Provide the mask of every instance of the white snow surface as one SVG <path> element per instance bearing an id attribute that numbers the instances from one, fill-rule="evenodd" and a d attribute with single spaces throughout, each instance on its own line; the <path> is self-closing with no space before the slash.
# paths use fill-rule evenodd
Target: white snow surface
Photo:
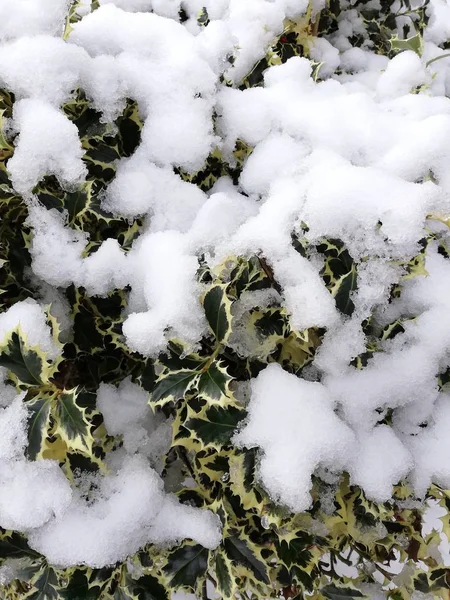
<path id="1" fill-rule="evenodd" d="M 406 274 L 400 264 L 419 254 L 422 239 L 431 231 L 449 245 L 446 221 L 450 213 L 450 59 L 427 62 L 446 53 L 440 46 L 450 37 L 450 8 L 444 0 L 431 0 L 422 57 L 407 49 L 390 60 L 375 53 L 368 43 L 352 49 L 350 38 L 365 34 L 362 18 L 345 2 L 336 33 L 311 45 L 311 58 L 322 63 L 317 82 L 312 76 L 312 61 L 297 56 L 264 72 L 264 86 L 242 90 L 237 86 L 283 28 L 284 19 L 300 17 L 307 9 L 307 0 L 183 0 L 187 21 L 179 24 L 180 0 L 103 0 L 95 12 L 86 1 L 70 34 L 63 40 L 67 0 L 2 0 L 0 7 L 0 85 L 16 95 L 13 113 L 3 133 L 14 139 L 15 151 L 7 163 L 13 189 L 28 201 L 33 276 L 51 287 L 63 289 L 72 284 L 86 288 L 88 294 L 104 296 L 116 288 L 130 288 L 123 330 L 129 348 L 154 358 L 172 338 L 181 338 L 193 348 L 208 330 L 199 299 L 203 290 L 196 277 L 201 255 L 212 268 L 230 255 L 263 255 L 281 288 L 281 299 L 295 329 L 327 328 L 310 372 L 320 374 L 320 381 L 308 381 L 271 364 L 252 381 L 248 418 L 234 438 L 236 445 L 261 448 L 260 479 L 272 498 L 298 512 L 310 507 L 311 474 L 323 468 L 338 473 L 345 470 L 373 501 L 389 500 L 394 483 L 407 476 L 420 496 L 432 482 L 450 487 L 449 396 L 436 379 L 450 364 L 450 265 L 434 241 L 427 246 L 424 275 L 403 280 L 401 298 L 390 299 L 391 288 Z M 148 542 L 171 544 L 187 536 L 211 549 L 220 542 L 220 527 L 214 514 L 182 505 L 162 489 L 159 458 L 170 443 L 170 423 L 154 416 L 147 405 L 147 394 L 127 379 L 119 387 L 100 385 L 97 401 L 109 433 L 123 437 L 123 447 L 110 462 L 110 473 L 98 476 L 95 491 L 87 502 L 80 487 L 70 485 L 54 461 L 29 461 L 24 458 L 26 409 L 21 397 L 15 398 L 2 369 L 0 389 L 0 526 L 27 532 L 31 546 L 59 566 L 84 563 L 97 568 L 121 560 Z M 117 161 L 117 175 L 102 197 L 102 207 L 124 218 L 143 217 L 144 226 L 127 254 L 116 239 L 108 239 L 87 257 L 88 236 L 66 225 L 65 215 L 41 206 L 32 191 L 45 175 L 54 175 L 66 190 L 89 189 L 78 130 L 60 109 L 79 86 L 112 129 L 127 97 L 136 100 L 144 123 L 140 145 L 131 157 Z M 320 275 L 321 257 L 304 258 L 291 246 L 293 231 L 312 247 L 324 238 L 341 240 L 358 266 L 358 284 L 352 296 L 355 308 L 351 318 L 340 314 Z M 30 344 L 39 346 L 53 359 L 58 355 L 42 306 L 27 299 L 0 315 L 0 338 L 20 327 Z M 180 177 L 179 170 L 192 174 L 202 168 L 209 154 L 217 148 L 230 162 L 237 139 L 253 147 L 236 185 L 224 176 L 206 193 Z M 367 349 L 362 323 L 372 314 L 380 328 L 402 317 L 404 331 L 383 343 L 364 369 L 356 370 L 349 362 Z M 195 17 L 206 6 L 211 23 L 201 28 Z M 379 423 L 391 410 L 392 427 Z M 258 306 L 262 296 L 253 295 L 253 306 Z"/>

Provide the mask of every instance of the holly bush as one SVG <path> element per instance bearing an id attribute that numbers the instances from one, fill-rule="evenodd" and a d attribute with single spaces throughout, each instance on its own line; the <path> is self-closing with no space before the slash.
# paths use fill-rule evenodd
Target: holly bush
<path id="1" fill-rule="evenodd" d="M 187 538 L 174 548 L 149 544 L 121 563 L 98 568 L 82 565 L 59 569 L 28 545 L 25 533 L 1 529 L 0 554 L 1 560 L 21 559 L 12 579 L 2 586 L 2 597 L 10 600 L 143 599 L 163 600 L 182 588 L 206 599 L 213 589 L 222 598 L 302 598 L 338 600 L 371 597 L 382 589 L 393 600 L 408 600 L 416 591 L 441 599 L 449 598 L 450 572 L 432 552 L 440 542 L 439 533 L 423 534 L 422 524 L 425 501 L 417 502 L 409 484 L 403 480 L 394 487 L 392 499 L 382 504 L 369 500 L 360 487 L 352 485 L 346 472 L 335 480 L 313 474 L 311 508 L 296 514 L 270 497 L 258 476 L 260 449 L 237 447 L 232 438 L 246 419 L 250 383 L 269 363 L 278 363 L 287 372 L 303 378 L 326 334 L 325 328 L 295 329 L 282 300 L 283 291 L 266 256 L 260 253 L 249 256 L 231 256 L 213 267 L 199 254 L 197 278 L 203 290 L 199 298 L 210 329 L 194 350 L 181 339 L 172 339 L 157 357 L 145 357 L 129 348 L 121 329 L 130 289 L 117 289 L 104 296 L 94 296 L 73 284 L 61 290 L 70 307 L 73 335 L 66 337 L 50 305 L 45 314 L 60 355 L 52 359 L 38 346 L 31 345 L 19 326 L 0 342 L 0 365 L 7 370 L 7 382 L 23 392 L 28 414 L 28 460 L 56 460 L 70 482 L 81 472 L 106 473 L 105 457 L 123 444 L 121 437 L 109 435 L 95 400 L 100 383 L 116 386 L 128 378 L 147 392 L 151 409 L 172 424 L 172 442 L 163 459 L 162 479 L 178 481 L 175 493 L 182 503 L 211 511 L 220 517 L 222 536 L 220 545 L 211 551 Z M 54 175 L 45 176 L 32 191 L 41 206 L 61 212 L 67 226 L 89 235 L 86 256 L 93 254 L 106 239 L 114 238 L 126 254 L 143 231 L 143 218 L 125 219 L 104 210 L 101 196 L 115 177 L 117 160 L 132 156 L 140 142 L 143 122 L 137 102 L 130 98 L 114 124 L 104 122 L 81 88 L 61 108 L 79 132 L 87 174 L 85 181 L 74 189 L 65 189 Z M 15 152 L 15 139 L 4 125 L 12 116 L 16 96 L 7 89 L 0 90 L 0 260 L 0 300 L 2 312 L 30 297 L 41 301 L 41 291 L 30 276 L 32 232 L 27 220 L 29 205 L 14 189 L 9 179 L 8 162 Z M 419 45 L 427 19 L 426 4 L 385 1 L 378 3 L 352 2 L 366 29 L 351 40 L 356 47 L 370 40 L 378 53 L 392 58 L 401 50 Z M 336 32 L 342 7 L 332 0 L 313 18 L 310 9 L 299 21 L 285 20 L 284 28 L 244 79 L 238 83 L 222 78 L 222 85 L 243 89 L 262 86 L 264 70 L 296 56 L 309 56 L 311 40 Z M 292 246 L 303 257 L 323 260 L 320 276 L 342 315 L 353 315 L 352 293 L 358 289 L 358 266 L 341 239 L 323 239 L 311 244 L 305 235 L 292 231 Z M 231 160 L 215 148 L 200 171 L 191 174 L 175 168 L 180 177 L 207 192 L 222 175 L 237 183 L 252 146 L 238 139 Z M 361 323 L 367 340 L 367 350 L 352 360 L 353 369 L 363 370 L 385 342 L 402 332 L 407 316 L 380 327 L 372 316 Z M 445 240 L 432 231 L 422 241 L 422 251 L 403 265 L 403 275 L 391 289 L 392 298 L 400 298 L 404 281 L 425 275 L 424 258 L 429 243 L 438 241 L 441 255 L 449 256 Z M 242 296 L 252 291 L 274 291 L 274 301 L 236 308 Z M 426 495 L 448 511 L 450 491 L 433 484 Z M 409 25 L 399 34 L 394 16 L 402 11 L 411 14 Z M 80 17 L 73 1 L 67 20 L 65 36 Z M 210 22 L 206 8 L 198 13 L 198 23 L 205 27 Z M 407 566 L 400 581 L 390 566 L 400 563 Z M 234 342 L 235 331 L 245 332 L 245 345 Z M 314 64 L 313 77 L 321 82 L 320 64 Z M 447 371 L 438 375 L 441 388 L 450 377 Z M 390 425 L 391 414 L 380 415 L 380 423 Z M 449 518 L 444 516 L 444 532 L 450 532 Z"/>

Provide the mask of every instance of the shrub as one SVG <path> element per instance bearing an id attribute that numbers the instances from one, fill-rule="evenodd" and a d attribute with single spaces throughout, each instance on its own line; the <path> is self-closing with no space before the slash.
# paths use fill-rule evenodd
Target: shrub
<path id="1" fill-rule="evenodd" d="M 165 2 L 146 0 L 83 2 L 6 0 L 0 11 L 0 209 L 1 277 L 0 552 L 4 599 L 163 599 L 179 588 L 207 598 L 213 589 L 222 598 L 448 598 L 450 575 L 440 551 L 441 534 L 424 521 L 431 508 L 449 532 L 450 455 L 447 441 L 449 364 L 448 109 L 447 43 L 450 13 L 443 2 L 244 2 Z"/>

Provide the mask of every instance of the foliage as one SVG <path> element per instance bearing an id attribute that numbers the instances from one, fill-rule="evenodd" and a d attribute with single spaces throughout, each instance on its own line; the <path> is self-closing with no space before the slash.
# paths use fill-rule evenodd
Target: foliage
<path id="1" fill-rule="evenodd" d="M 255 449 L 245 450 L 234 447 L 230 440 L 246 416 L 246 385 L 267 363 L 278 362 L 287 371 L 299 375 L 309 366 L 325 333 L 323 329 L 293 330 L 286 309 L 278 301 L 266 306 L 253 306 L 237 317 L 234 308 L 246 290 L 281 290 L 263 256 L 231 257 L 211 272 L 199 259 L 198 277 L 204 286 L 202 304 L 210 330 L 195 353 L 186 348 L 182 340 L 173 339 L 155 362 L 133 352 L 126 346 L 122 332 L 122 314 L 127 302 L 127 290 L 117 290 L 105 298 L 89 297 L 83 288 L 68 287 L 64 292 L 71 308 L 74 339 L 60 343 L 60 358 L 51 361 L 39 347 L 30 346 L 21 330 L 14 331 L 0 346 L 0 365 L 8 369 L 10 381 L 24 392 L 29 411 L 27 455 L 31 459 L 57 458 L 69 480 L 77 469 L 103 471 L 105 454 L 122 441 L 108 436 L 95 402 L 99 382 L 117 384 L 128 376 L 148 392 L 151 407 L 173 418 L 173 443 L 165 458 L 164 477 L 179 467 L 193 485 L 178 489 L 179 500 L 215 511 L 223 525 L 223 542 L 212 552 L 188 540 L 176 548 L 145 547 L 124 563 L 101 569 L 78 567 L 63 570 L 53 567 L 27 545 L 26 536 L 12 531 L 0 531 L 0 559 L 21 559 L 17 577 L 3 588 L 3 597 L 13 600 L 137 599 L 164 600 L 173 589 L 186 588 L 202 594 L 208 579 L 224 599 L 248 591 L 249 599 L 270 597 L 326 599 L 365 598 L 372 582 L 394 580 L 389 564 L 398 558 L 411 566 L 409 579 L 388 592 L 393 600 L 407 600 L 415 590 L 448 599 L 450 572 L 434 559 L 429 549 L 439 543 L 436 532 L 424 537 L 421 532 L 421 511 L 410 502 L 412 491 L 400 481 L 392 500 L 381 505 L 370 501 L 344 476 L 335 484 L 313 477 L 312 509 L 297 515 L 273 503 L 258 480 L 258 454 Z M 130 156 L 139 143 L 142 124 L 136 102 L 129 101 L 113 128 L 101 122 L 100 115 L 91 108 L 81 89 L 62 109 L 79 129 L 88 175 L 85 184 L 70 192 L 63 190 L 54 177 L 46 177 L 33 192 L 44 206 L 63 212 L 68 226 L 90 234 L 89 253 L 108 237 L 115 237 L 126 252 L 141 229 L 142 222 L 117 218 L 101 209 L 101 193 L 114 177 L 116 159 Z M 13 191 L 8 179 L 7 162 L 14 152 L 13 140 L 0 135 L 0 299 L 2 311 L 23 299 L 38 294 L 28 277 L 30 233 L 24 223 L 28 212 L 25 202 Z M 239 86 L 243 88 L 261 85 L 263 70 L 296 55 L 307 55 L 311 37 L 334 31 L 341 8 L 332 0 L 314 21 L 309 14 L 299 23 L 290 22 Z M 358 268 L 341 240 L 325 240 L 311 248 L 300 234 L 293 234 L 293 247 L 304 256 L 318 255 L 323 259 L 322 278 L 343 315 L 353 314 L 352 292 L 358 287 Z M 381 1 L 382 11 L 366 10 L 360 1 L 354 3 L 364 20 L 368 35 L 382 53 L 391 55 L 405 46 L 392 40 L 395 27 L 390 1 Z M 235 148 L 233 165 L 215 149 L 200 172 L 181 176 L 207 191 L 224 173 L 236 181 L 243 163 L 252 149 L 239 142 Z M 379 331 L 370 321 L 364 324 L 369 341 L 367 351 L 352 362 L 356 369 L 364 368 L 383 340 L 401 331 L 402 323 L 397 320 Z M 423 7 L 411 14 L 411 27 L 404 37 L 420 35 L 426 15 Z M 14 97 L 4 89 L 0 95 L 0 123 L 11 116 Z M 428 494 L 448 511 L 450 492 L 433 485 Z M 233 348 L 233 331 L 238 326 L 246 332 L 248 353 Z M 406 266 L 407 276 L 423 275 L 421 256 Z M 352 578 L 340 575 L 338 565 L 351 561 L 358 573 Z M 60 339 L 58 326 L 49 309 L 48 317 L 56 341 Z M 201 25 L 209 22 L 205 8 L 199 15 Z M 450 532 L 450 521 L 445 517 L 444 528 Z M 401 294 L 401 282 L 392 293 Z"/>

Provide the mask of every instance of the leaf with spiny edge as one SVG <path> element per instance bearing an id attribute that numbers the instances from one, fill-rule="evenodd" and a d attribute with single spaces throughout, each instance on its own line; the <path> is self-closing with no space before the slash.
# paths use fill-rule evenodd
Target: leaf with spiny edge
<path id="1" fill-rule="evenodd" d="M 176 589 L 181 588 L 187 588 L 195 591 L 198 579 L 205 575 L 207 569 L 209 552 L 207 548 L 197 544 L 184 543 L 181 547 L 179 547 L 168 555 L 167 562 L 164 571 L 169 579 L 170 586 Z"/>
<path id="2" fill-rule="evenodd" d="M 44 448 L 45 439 L 50 435 L 50 419 L 52 402 L 54 398 L 54 394 L 45 392 L 40 394 L 29 401 L 25 403 L 28 411 L 27 426 L 27 432 L 28 442 L 26 450 L 26 454 L 30 460 L 34 460 L 40 455 Z"/>
<path id="3" fill-rule="evenodd" d="M 219 344 L 226 344 L 231 332 L 231 325 L 232 321 L 231 308 L 232 302 L 228 297 L 226 291 L 227 285 L 213 284 L 203 296 L 203 306 L 208 323 L 216 339 Z"/>
<path id="4" fill-rule="evenodd" d="M 230 535 L 224 538 L 222 542 L 222 546 L 226 555 L 233 565 L 234 568 L 243 569 L 250 578 L 259 583 L 269 584 L 270 582 L 267 571 L 266 564 L 259 551 L 249 538 L 242 539 L 239 535 L 237 531 L 230 531 Z"/>
<path id="5" fill-rule="evenodd" d="M 216 583 L 216 590 L 220 595 L 221 598 L 226 599 L 234 598 L 234 593 L 236 590 L 236 584 L 232 572 L 232 565 L 231 561 L 225 553 L 219 549 L 211 557 L 210 565 L 215 577 Z"/>
<path id="6" fill-rule="evenodd" d="M 238 497 L 242 506 L 246 510 L 256 509 L 258 513 L 262 513 L 265 504 L 263 495 L 258 490 L 256 483 L 257 453 L 256 449 L 238 450 L 229 457 L 229 472 L 230 476 L 228 485 L 231 492 Z"/>
<path id="7" fill-rule="evenodd" d="M 185 370 L 174 372 L 169 371 L 162 374 L 157 380 L 149 401 L 152 405 L 161 407 L 172 401 L 176 401 L 183 398 L 188 391 L 195 385 L 199 378 L 201 373 L 199 371 Z"/>
<path id="8" fill-rule="evenodd" d="M 232 398 L 230 390 L 230 385 L 232 378 L 228 373 L 226 367 L 219 361 L 210 363 L 207 369 L 203 371 L 199 378 L 196 386 L 198 391 L 198 394 L 210 404 L 220 404 L 227 401 L 229 402 Z"/>
<path id="9" fill-rule="evenodd" d="M 237 430 L 239 423 L 246 418 L 247 414 L 245 410 L 232 405 L 224 406 L 215 405 L 208 408 L 201 414 L 197 417 L 188 420 L 185 425 L 186 429 L 194 434 L 196 438 L 202 442 L 205 446 L 212 445 L 215 447 L 220 447 L 230 444 L 231 438 Z"/>
<path id="10" fill-rule="evenodd" d="M 28 344 L 26 336 L 19 326 L 7 334 L 0 345 L 0 366 L 4 367 L 10 371 L 15 377 L 19 385 L 32 386 L 38 386 L 48 383 L 48 379 L 52 372 L 51 363 L 46 354 L 37 346 L 32 346 Z"/>
<path id="11" fill-rule="evenodd" d="M 54 433 L 60 436 L 71 450 L 89 454 L 92 454 L 92 445 L 94 440 L 90 430 L 91 426 L 86 416 L 86 410 L 77 404 L 77 400 L 78 390 L 75 388 L 71 390 L 64 390 L 57 395 L 54 408 L 52 415 L 55 421 Z"/>

